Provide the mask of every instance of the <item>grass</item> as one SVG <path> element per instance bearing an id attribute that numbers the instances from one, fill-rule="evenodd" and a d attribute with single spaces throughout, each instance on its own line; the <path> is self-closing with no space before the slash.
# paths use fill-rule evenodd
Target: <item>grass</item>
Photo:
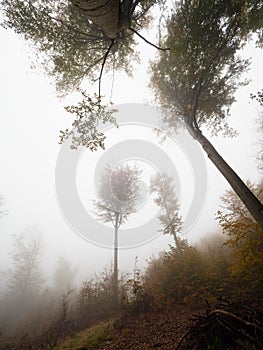
<path id="1" fill-rule="evenodd" d="M 103 322 L 105 323 L 100 323 L 96 325 L 78 333 L 73 337 L 64 341 L 64 342 L 52 349 L 55 350 L 76 350 L 80 348 L 85 348 L 88 350 L 95 349 L 102 341 L 110 340 L 113 327 L 113 322 Z"/>

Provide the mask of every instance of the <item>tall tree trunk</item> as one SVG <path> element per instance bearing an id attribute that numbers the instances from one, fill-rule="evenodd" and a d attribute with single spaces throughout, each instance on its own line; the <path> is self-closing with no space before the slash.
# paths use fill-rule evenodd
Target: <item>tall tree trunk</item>
<path id="1" fill-rule="evenodd" d="M 97 26 L 104 31 L 104 33 L 107 37 L 112 39 L 116 38 L 120 30 L 120 0 L 71 0 L 73 4 L 86 13 L 87 17 Z"/>
<path id="2" fill-rule="evenodd" d="M 115 226 L 114 246 L 114 264 L 113 283 L 113 296 L 114 308 L 117 309 L 118 309 L 118 269 L 118 228 L 119 227 Z"/>
<path id="3" fill-rule="evenodd" d="M 181 253 L 182 251 L 181 243 L 180 242 L 174 229 L 172 229 L 172 232 L 174 239 L 177 250 Z"/>
<path id="4" fill-rule="evenodd" d="M 219 170 L 231 186 L 235 192 L 244 204 L 257 223 L 258 223 L 261 230 L 263 231 L 263 205 L 251 191 L 236 173 L 227 163 L 220 155 L 210 142 L 202 133 L 200 129 L 196 127 L 195 128 L 188 126 L 192 135 L 201 145 L 209 158 Z"/>

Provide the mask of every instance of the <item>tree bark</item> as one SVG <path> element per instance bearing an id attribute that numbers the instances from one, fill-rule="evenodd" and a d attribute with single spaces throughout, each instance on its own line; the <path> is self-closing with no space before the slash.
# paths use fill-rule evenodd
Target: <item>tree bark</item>
<path id="1" fill-rule="evenodd" d="M 103 30 L 104 33 L 108 38 L 113 39 L 117 37 L 120 30 L 120 0 L 71 0 L 73 4 L 86 13 L 87 17 L 98 27 Z"/>
<path id="2" fill-rule="evenodd" d="M 117 309 L 118 309 L 118 269 L 118 228 L 119 227 L 115 226 L 114 246 L 114 264 L 113 283 L 113 298 L 114 308 Z"/>
<path id="3" fill-rule="evenodd" d="M 225 178 L 231 186 L 235 192 L 244 204 L 252 216 L 258 224 L 261 230 L 263 231 L 263 205 L 251 191 L 236 173 L 227 163 L 221 156 L 206 137 L 204 136 L 199 128 L 190 127 L 191 131 L 190 133 L 193 134 L 194 138 L 199 142 L 206 153 L 208 157 L 214 164 Z"/>

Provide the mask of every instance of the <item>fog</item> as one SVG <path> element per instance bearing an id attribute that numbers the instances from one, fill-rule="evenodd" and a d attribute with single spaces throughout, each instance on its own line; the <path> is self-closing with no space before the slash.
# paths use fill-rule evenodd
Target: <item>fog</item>
<path id="1" fill-rule="evenodd" d="M 31 70 L 30 48 L 14 34 L 1 28 L 0 33 L 3 50 L 0 60 L 1 79 L 0 134 L 0 192 L 4 198 L 3 208 L 9 212 L 0 219 L 0 272 L 7 272 L 11 265 L 11 253 L 14 241 L 13 235 L 34 228 L 35 233 L 39 234 L 41 241 L 40 261 L 47 287 L 53 283 L 54 270 L 59 256 L 66 257 L 77 271 L 75 283 L 82 281 L 93 274 L 112 264 L 113 254 L 108 244 L 99 243 L 80 234 L 71 226 L 63 215 L 57 195 L 57 189 L 55 185 L 57 160 L 61 147 L 58 143 L 59 139 L 59 131 L 71 126 L 72 116 L 64 110 L 64 106 L 70 104 L 80 98 L 76 93 L 64 99 L 57 98 L 48 78 L 37 70 Z M 176 170 L 179 180 L 180 197 L 183 217 L 187 215 L 195 185 L 194 176 L 189 167 L 189 160 L 174 142 L 159 143 L 157 136 L 146 126 L 131 125 L 137 105 L 154 103 L 154 99 L 148 87 L 149 77 L 146 73 L 147 61 L 155 55 L 155 49 L 142 42 L 139 46 L 142 53 L 141 58 L 142 64 L 135 67 L 134 76 L 131 80 L 121 73 L 115 73 L 112 97 L 113 102 L 125 111 L 125 117 L 131 123 L 116 130 L 110 128 L 106 133 L 106 151 L 101 150 L 91 154 L 89 150 L 82 153 L 78 166 L 76 178 L 78 193 L 83 205 L 93 218 L 91 201 L 96 195 L 94 175 L 98 162 L 104 156 L 107 161 L 116 161 L 113 154 L 106 152 L 127 139 L 146 141 L 154 147 L 159 147 L 162 152 L 170 157 L 170 161 Z M 240 134 L 232 140 L 221 136 L 212 138 L 213 144 L 243 180 L 259 181 L 259 175 L 256 162 L 257 143 L 256 120 L 259 113 L 259 105 L 249 99 L 249 95 L 261 89 L 262 79 L 260 74 L 262 55 L 251 43 L 242 53 L 243 57 L 251 57 L 251 68 L 246 78 L 252 80 L 248 86 L 240 88 L 236 95 L 237 101 L 232 107 L 229 123 Z M 206 197 L 201 214 L 193 227 L 183 235 L 191 242 L 196 242 L 203 236 L 218 230 L 214 215 L 220 206 L 220 197 L 229 186 L 211 162 L 205 160 L 207 169 Z M 151 233 L 143 240 L 122 247 L 119 253 L 120 258 L 119 265 L 120 271 L 132 272 L 136 256 L 141 267 L 145 266 L 147 259 L 165 249 L 173 242 L 171 237 L 160 235 L 156 222 L 151 226 L 147 226 L 147 232 Z M 150 196 L 146 198 L 141 208 L 142 212 L 130 218 L 127 228 L 139 228 L 158 215 Z M 145 170 L 143 181 L 146 187 L 155 168 L 153 162 L 143 158 L 138 151 L 136 160 L 136 154 L 131 156 L 132 160 Z M 112 80 L 110 74 L 103 78 L 103 88 L 106 94 L 112 90 Z M 6 278 L 1 278 L 1 291 L 6 289 Z M 100 223 L 102 234 L 108 228 Z M 96 86 L 86 86 L 96 92 Z M 167 169 L 157 169 L 163 172 Z"/>

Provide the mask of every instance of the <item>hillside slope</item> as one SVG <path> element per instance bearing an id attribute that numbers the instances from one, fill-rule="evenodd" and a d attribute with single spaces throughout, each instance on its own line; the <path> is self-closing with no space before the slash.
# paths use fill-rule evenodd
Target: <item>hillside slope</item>
<path id="1" fill-rule="evenodd" d="M 177 344 L 188 329 L 190 324 L 189 317 L 191 317 L 191 313 L 186 311 L 182 312 L 172 310 L 169 312 L 150 312 L 129 317 L 116 323 L 114 331 L 112 333 L 112 339 L 101 344 L 98 348 L 100 350 L 114 350 L 121 349 L 119 350 L 138 349 L 175 349 L 176 344 Z"/>
<path id="2" fill-rule="evenodd" d="M 103 350 L 156 349 L 174 349 L 177 344 L 188 329 L 190 324 L 189 318 L 193 314 L 189 311 L 170 310 L 166 311 L 142 313 L 119 319 L 113 323 L 112 322 L 100 324 L 77 334 L 73 338 L 69 339 L 53 350 L 88 350 L 92 349 Z"/>

